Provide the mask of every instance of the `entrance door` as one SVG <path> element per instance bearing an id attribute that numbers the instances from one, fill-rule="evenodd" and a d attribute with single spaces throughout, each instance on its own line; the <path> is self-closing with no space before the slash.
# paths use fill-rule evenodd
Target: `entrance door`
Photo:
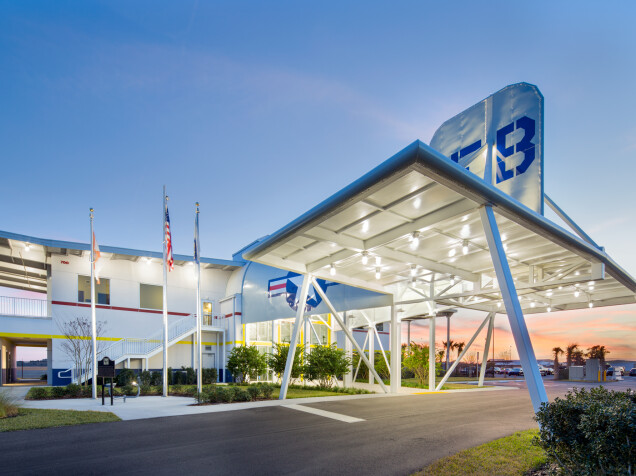
<path id="1" fill-rule="evenodd" d="M 211 352 L 203 352 L 202 355 L 202 368 L 215 368 L 215 354 Z"/>

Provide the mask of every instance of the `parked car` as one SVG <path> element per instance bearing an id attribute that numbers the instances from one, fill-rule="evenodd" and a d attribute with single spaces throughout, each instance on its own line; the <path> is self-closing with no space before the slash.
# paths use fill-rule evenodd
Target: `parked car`
<path id="1" fill-rule="evenodd" d="M 514 368 L 508 370 L 508 376 L 523 376 L 523 370 L 520 368 Z"/>
<path id="2" fill-rule="evenodd" d="M 501 368 L 499 367 L 494 367 L 494 373 L 497 374 L 502 374 L 503 372 Z"/>
<path id="3" fill-rule="evenodd" d="M 614 374 L 614 367 L 608 367 L 606 371 L 606 376 L 613 376 Z"/>
<path id="4" fill-rule="evenodd" d="M 636 376 L 636 367 L 632 368 L 629 372 L 629 376 Z"/>
<path id="5" fill-rule="evenodd" d="M 539 365 L 539 367 L 540 375 L 543 376 L 549 375 L 551 374 L 550 369 L 541 365 Z"/>
<path id="6" fill-rule="evenodd" d="M 620 366 L 616 366 L 615 368 L 615 372 L 620 376 L 623 376 L 625 372 L 625 371 L 624 367 Z"/>

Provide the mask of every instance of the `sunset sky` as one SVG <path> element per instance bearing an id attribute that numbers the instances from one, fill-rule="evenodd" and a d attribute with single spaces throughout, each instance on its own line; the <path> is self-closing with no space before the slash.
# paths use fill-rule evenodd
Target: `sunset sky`
<path id="1" fill-rule="evenodd" d="M 636 3 L 556 2 L 328 2 L 178 2 L 117 1 L 5 2 L 0 3 L 0 164 L 0 229 L 33 236 L 87 242 L 89 207 L 95 207 L 97 240 L 106 245 L 155 250 L 161 247 L 159 220 L 163 184 L 168 186 L 175 253 L 191 253 L 193 203 L 200 200 L 202 255 L 225 258 L 255 239 L 270 234 L 417 139 L 428 143 L 439 124 L 508 84 L 523 81 L 537 85 L 545 97 L 545 191 L 631 274 L 636 274 L 634 203 L 636 199 L 636 134 L 634 80 L 636 76 Z M 527 318 L 539 357 L 549 357 L 551 348 L 575 341 L 585 347 L 598 343 L 609 347 L 613 358 L 636 359 L 636 306 L 626 306 Z M 453 324 L 455 338 L 467 341 L 479 318 L 462 311 Z M 511 341 L 504 316 L 497 318 L 496 348 L 505 348 Z"/>

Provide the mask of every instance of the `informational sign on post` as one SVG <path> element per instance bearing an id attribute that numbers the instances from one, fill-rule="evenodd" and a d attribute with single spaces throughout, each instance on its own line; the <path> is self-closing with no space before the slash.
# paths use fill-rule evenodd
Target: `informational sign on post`
<path id="1" fill-rule="evenodd" d="M 543 97 L 536 86 L 525 83 L 519 83 L 508 86 L 471 107 L 444 123 L 433 135 L 430 146 L 473 173 L 538 213 L 543 214 L 544 195 L 543 190 Z"/>

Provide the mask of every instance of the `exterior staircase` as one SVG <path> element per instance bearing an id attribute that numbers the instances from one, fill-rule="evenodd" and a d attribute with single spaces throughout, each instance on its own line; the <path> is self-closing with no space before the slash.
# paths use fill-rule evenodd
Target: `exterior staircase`
<path id="1" fill-rule="evenodd" d="M 163 351 L 163 329 L 161 329 L 145 338 L 124 338 L 116 341 L 109 346 L 98 352 L 98 360 L 106 356 L 115 362 L 115 365 L 131 358 L 140 359 L 148 359 L 157 354 Z M 169 325 L 168 330 L 168 347 L 170 347 L 183 339 L 188 337 L 196 332 L 196 315 L 192 314 L 176 321 Z M 58 378 L 71 378 L 71 383 L 82 383 L 92 378 L 92 368 L 87 372 L 82 369 L 70 368 L 66 370 L 58 372 Z M 210 329 L 205 324 L 204 329 Z"/>

